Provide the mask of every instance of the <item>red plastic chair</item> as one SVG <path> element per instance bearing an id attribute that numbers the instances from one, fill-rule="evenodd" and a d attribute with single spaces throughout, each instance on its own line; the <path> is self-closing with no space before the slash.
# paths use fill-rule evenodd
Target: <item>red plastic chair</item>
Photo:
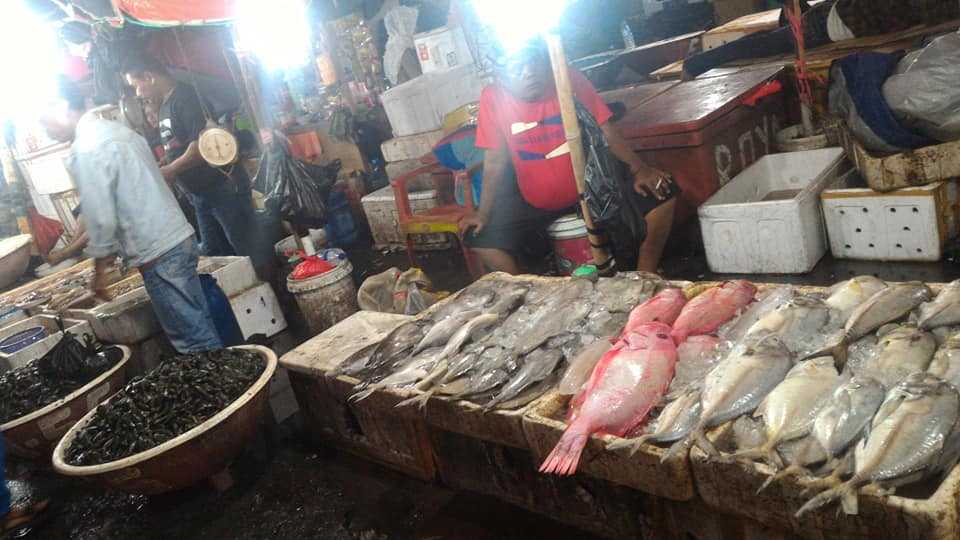
<path id="1" fill-rule="evenodd" d="M 398 210 L 400 231 L 405 239 L 406 247 L 411 266 L 416 266 L 415 249 L 411 235 L 444 233 L 456 236 L 463 254 L 468 270 L 472 277 L 479 278 L 483 272 L 479 260 L 466 245 L 460 230 L 460 221 L 465 217 L 474 214 L 474 202 L 472 198 L 472 186 L 470 180 L 471 175 L 480 165 L 465 171 L 453 171 L 437 163 L 433 162 L 391 180 L 391 185 L 395 194 L 395 202 Z M 415 214 L 411 210 L 408 192 L 408 183 L 415 178 L 427 174 L 432 175 L 434 179 L 451 179 L 454 183 L 454 192 L 462 188 L 465 205 L 442 203 L 437 207 Z"/>

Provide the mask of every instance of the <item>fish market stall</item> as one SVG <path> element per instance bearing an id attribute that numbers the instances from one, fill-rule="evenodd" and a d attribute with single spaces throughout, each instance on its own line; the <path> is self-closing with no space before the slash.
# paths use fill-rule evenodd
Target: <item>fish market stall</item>
<path id="1" fill-rule="evenodd" d="M 605 512 L 641 512 L 649 524 L 663 524 L 662 531 L 692 530 L 682 516 L 693 516 L 702 534 L 734 530 L 803 537 L 954 538 L 960 526 L 957 459 L 960 455 L 959 341 L 952 336 L 960 322 L 960 284 L 887 283 L 866 275 L 827 288 L 726 282 L 672 283 L 641 275 L 599 280 L 494 275 L 481 280 L 415 318 L 398 318 L 362 329 L 373 314 L 360 313 L 336 327 L 280 359 L 299 379 L 294 385 L 309 422 L 316 421 L 324 404 L 338 403 L 336 411 L 359 410 L 369 426 L 402 422 L 414 427 L 401 442 L 433 457 L 429 469 L 446 485 L 483 492 L 605 535 L 639 534 L 635 522 L 612 516 L 604 525 L 591 528 L 580 512 L 565 516 L 560 494 L 531 504 L 532 493 L 565 485 L 574 491 L 589 481 L 597 505 L 614 493 L 622 505 L 612 504 Z M 509 473 L 495 474 L 469 459 L 498 462 Z M 506 411 L 497 409 L 522 395 L 529 400 Z M 385 428 L 377 445 L 397 446 Z M 545 480 L 533 470 L 574 480 Z M 510 351 L 504 364 L 497 360 L 502 348 Z M 516 441 L 518 417 L 523 441 Z"/>

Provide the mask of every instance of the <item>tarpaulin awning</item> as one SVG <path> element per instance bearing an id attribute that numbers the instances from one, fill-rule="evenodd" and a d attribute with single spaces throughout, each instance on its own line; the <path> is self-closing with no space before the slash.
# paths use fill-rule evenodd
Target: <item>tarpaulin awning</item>
<path id="1" fill-rule="evenodd" d="M 127 16 L 143 24 L 158 26 L 200 25 L 224 23 L 232 20 L 235 11 L 237 0 L 206 0 L 202 1 L 190 0 L 116 0 L 118 8 Z"/>

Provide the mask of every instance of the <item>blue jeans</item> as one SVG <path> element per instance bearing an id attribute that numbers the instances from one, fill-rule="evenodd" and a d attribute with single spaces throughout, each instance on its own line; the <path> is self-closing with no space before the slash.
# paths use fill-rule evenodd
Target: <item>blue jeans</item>
<path id="1" fill-rule="evenodd" d="M 222 345 L 207 304 L 197 272 L 198 258 L 198 251 L 195 239 L 190 238 L 140 269 L 147 292 L 151 299 L 154 311 L 163 329 L 177 351 L 184 354 L 219 349 Z"/>
<path id="2" fill-rule="evenodd" d="M 209 192 L 201 194 L 190 193 L 189 198 L 194 208 L 198 227 L 201 254 L 208 256 L 251 256 L 254 244 L 252 238 L 255 232 L 255 217 L 250 189 L 237 190 L 227 182 Z"/>

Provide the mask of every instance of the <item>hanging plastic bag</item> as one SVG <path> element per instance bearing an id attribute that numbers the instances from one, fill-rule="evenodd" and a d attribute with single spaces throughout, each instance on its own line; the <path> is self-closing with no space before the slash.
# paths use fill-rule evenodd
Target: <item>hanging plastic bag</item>
<path id="1" fill-rule="evenodd" d="M 384 19 L 384 23 L 388 36 L 383 57 L 384 73 L 393 85 L 401 83 L 401 71 L 404 66 L 404 56 L 407 51 L 413 52 L 415 48 L 414 38 L 419 10 L 413 7 L 398 6 L 388 12 Z M 414 52 L 413 59 L 417 58 Z M 419 70 L 419 64 L 415 67 Z"/>
<path id="2" fill-rule="evenodd" d="M 292 156 L 287 146 L 276 136 L 264 153 L 255 180 L 256 187 L 264 196 L 264 202 L 267 210 L 285 221 L 297 225 L 318 227 L 324 225 L 327 219 L 326 201 L 340 171 L 341 163 L 338 159 L 324 166 L 313 165 L 299 160 Z"/>
<path id="3" fill-rule="evenodd" d="M 943 142 L 960 139 L 960 87 L 956 84 L 960 77 L 960 33 L 952 33 L 937 38 L 924 48 L 910 53 L 900 60 L 894 74 L 889 77 L 883 85 L 883 95 L 894 114 L 906 127 L 914 129 L 931 138 Z"/>
<path id="4" fill-rule="evenodd" d="M 377 275 L 371 276 L 364 281 L 360 287 L 357 294 L 358 304 L 361 310 L 394 313 L 394 290 L 396 282 L 400 274 L 400 270 L 394 267 L 387 270 Z"/>
<path id="5" fill-rule="evenodd" d="M 616 227 L 624 229 L 634 239 L 640 241 L 645 236 L 646 226 L 644 210 L 638 207 L 639 200 L 629 192 L 634 188 L 626 177 L 624 164 L 612 153 L 602 129 L 593 116 L 581 103 L 576 102 L 577 117 L 580 123 L 585 157 L 585 191 L 584 196 L 594 224 L 599 227 Z"/>

